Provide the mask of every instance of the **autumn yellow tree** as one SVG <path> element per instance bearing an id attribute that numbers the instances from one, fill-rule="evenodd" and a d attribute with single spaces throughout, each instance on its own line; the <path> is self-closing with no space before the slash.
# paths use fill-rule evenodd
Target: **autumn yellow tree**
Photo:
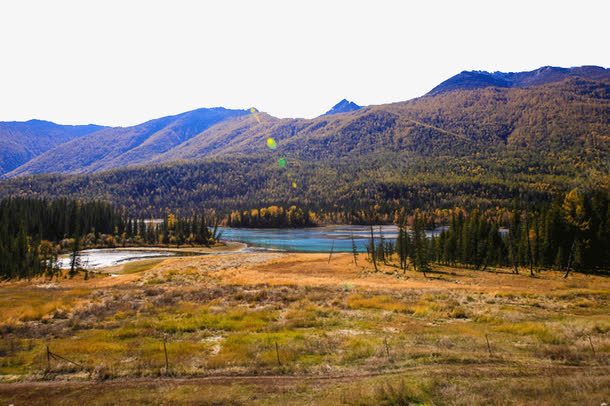
<path id="1" fill-rule="evenodd" d="M 576 188 L 566 194 L 562 206 L 563 216 L 566 222 L 570 226 L 572 233 L 572 242 L 568 258 L 567 268 L 563 278 L 567 278 L 570 272 L 575 259 L 580 261 L 579 254 L 579 247 L 581 234 L 589 228 L 590 224 L 590 219 L 587 215 L 584 203 L 584 197 Z"/>

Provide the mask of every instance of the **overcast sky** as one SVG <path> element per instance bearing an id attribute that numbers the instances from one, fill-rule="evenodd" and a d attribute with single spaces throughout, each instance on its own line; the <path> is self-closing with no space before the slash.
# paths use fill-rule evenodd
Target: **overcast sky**
<path id="1" fill-rule="evenodd" d="M 0 120 L 46 119 L 65 124 L 95 123 L 109 125 L 132 125 L 149 119 L 202 107 L 258 108 L 278 117 L 315 117 L 343 98 L 365 105 L 405 100 L 420 96 L 445 79 L 463 70 L 523 71 L 546 65 L 562 66 L 599 65 L 610 68 L 609 1 L 417 1 L 342 1 L 332 0 L 169 1 L 0 0 Z"/>

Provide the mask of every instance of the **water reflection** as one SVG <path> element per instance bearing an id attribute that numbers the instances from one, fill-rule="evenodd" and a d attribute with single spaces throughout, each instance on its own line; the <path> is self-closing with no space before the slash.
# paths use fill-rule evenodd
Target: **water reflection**
<path id="1" fill-rule="evenodd" d="M 219 228 L 222 232 L 222 238 L 226 240 L 243 242 L 252 246 L 285 251 L 308 252 L 330 252 L 331 248 L 335 252 L 352 252 L 352 235 L 358 252 L 366 252 L 366 247 L 370 240 L 370 226 L 337 225 L 311 228 L 289 229 L 224 228 Z M 391 225 L 374 226 L 374 238 L 379 239 L 382 235 L 385 240 L 395 241 L 398 234 L 398 227 Z M 428 236 L 438 235 L 445 227 L 426 232 Z"/>

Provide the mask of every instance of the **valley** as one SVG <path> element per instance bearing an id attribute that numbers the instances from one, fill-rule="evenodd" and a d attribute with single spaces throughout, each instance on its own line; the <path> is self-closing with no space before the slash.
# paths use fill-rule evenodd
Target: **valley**
<path id="1" fill-rule="evenodd" d="M 324 114 L 311 118 L 278 118 L 254 108 L 200 108 L 124 127 L 93 125 L 66 126 L 38 120 L 0 124 L 0 403 L 16 405 L 176 404 L 227 405 L 376 405 L 601 404 L 608 401 L 610 362 L 610 69 L 593 66 L 563 68 L 547 66 L 524 72 L 462 71 L 415 99 L 363 107 L 344 98 Z"/>

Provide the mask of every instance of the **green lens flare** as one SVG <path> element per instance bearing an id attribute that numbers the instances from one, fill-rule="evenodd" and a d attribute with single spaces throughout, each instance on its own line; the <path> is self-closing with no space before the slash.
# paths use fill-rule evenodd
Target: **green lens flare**
<path id="1" fill-rule="evenodd" d="M 287 164 L 287 160 L 283 157 L 278 160 L 278 164 L 280 168 L 285 168 Z"/>
<path id="2" fill-rule="evenodd" d="M 277 144 L 275 140 L 272 138 L 268 138 L 267 141 L 267 147 L 273 150 L 275 150 L 277 148 Z"/>

